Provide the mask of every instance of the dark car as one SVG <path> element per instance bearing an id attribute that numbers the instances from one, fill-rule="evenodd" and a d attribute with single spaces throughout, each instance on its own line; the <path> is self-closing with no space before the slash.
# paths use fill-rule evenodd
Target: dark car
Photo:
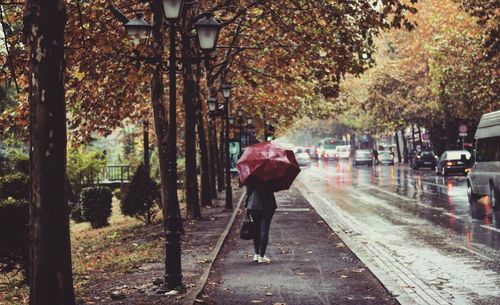
<path id="1" fill-rule="evenodd" d="M 354 156 L 353 160 L 353 164 L 354 166 L 361 165 L 367 165 L 372 166 L 373 164 L 373 158 L 372 151 L 370 150 L 356 150 Z"/>
<path id="2" fill-rule="evenodd" d="M 437 158 L 433 151 L 423 150 L 418 152 L 417 152 L 410 161 L 410 167 L 416 170 L 420 169 L 421 168 L 429 168 L 433 169 L 436 167 L 437 159 Z"/>
<path id="3" fill-rule="evenodd" d="M 305 147 L 305 153 L 306 151 L 309 155 L 310 159 L 314 160 L 318 160 L 319 159 L 319 155 L 316 147 L 314 146 L 307 146 L 309 147 Z"/>
<path id="4" fill-rule="evenodd" d="M 455 173 L 466 174 L 471 165 L 471 153 L 467 151 L 463 150 L 452 150 L 448 151 L 445 151 L 442 155 L 437 162 L 436 169 L 436 174 L 445 176 L 451 173 Z"/>

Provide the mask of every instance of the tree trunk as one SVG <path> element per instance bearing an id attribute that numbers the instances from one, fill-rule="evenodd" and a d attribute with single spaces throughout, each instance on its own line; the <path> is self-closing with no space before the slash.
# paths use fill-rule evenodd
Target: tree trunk
<path id="1" fill-rule="evenodd" d="M 201 66 L 197 64 L 196 71 L 195 104 L 196 108 L 197 128 L 200 150 L 200 158 L 201 194 L 201 204 L 204 206 L 212 206 L 211 195 L 210 176 L 208 147 L 205 130 L 204 123 L 200 89 L 201 75 Z"/>
<path id="2" fill-rule="evenodd" d="M 395 140 L 396 144 L 397 151 L 398 163 L 401 163 L 402 161 L 401 151 L 399 139 L 397 130 L 394 135 Z"/>
<path id="3" fill-rule="evenodd" d="M 420 146 L 423 148 L 422 134 L 420 125 L 417 125 L 418 141 Z"/>
<path id="4" fill-rule="evenodd" d="M 411 125 L 412 142 L 412 148 L 415 152 L 416 148 L 415 132 L 414 124 Z"/>
<path id="5" fill-rule="evenodd" d="M 27 0 L 25 4 L 24 19 L 24 31 L 29 52 L 29 78 L 30 134 L 30 179 L 31 183 L 30 194 L 31 199 L 30 212 L 30 305 L 75 305 L 72 275 L 68 204 L 65 191 L 66 177 L 66 147 L 67 143 L 64 77 L 65 66 L 64 53 L 64 30 L 66 22 L 66 13 L 65 2 L 53 0 Z"/>
<path id="6" fill-rule="evenodd" d="M 217 154 L 216 135 L 214 117 L 209 117 L 209 142 L 210 152 L 209 156 L 210 166 L 210 178 L 211 182 L 210 186 L 211 190 L 211 198 L 216 200 L 217 196 L 217 191 L 216 187 L 217 181 Z"/>
<path id="7" fill-rule="evenodd" d="M 143 160 L 145 169 L 149 177 L 150 171 L 150 159 L 149 140 L 149 125 L 147 120 L 143 120 L 143 151 L 144 149 L 143 156 Z"/>
<path id="8" fill-rule="evenodd" d="M 217 168 L 218 166 L 218 191 L 220 192 L 224 190 L 225 189 L 224 182 L 224 151 L 225 153 L 224 144 L 224 120 L 221 115 L 221 122 L 220 141 L 220 145 L 218 150 L 219 152 Z"/>
<path id="9" fill-rule="evenodd" d="M 168 168 L 167 139 L 168 129 L 165 105 L 163 98 L 164 94 L 163 75 L 163 66 L 162 62 L 159 62 L 153 71 L 151 83 L 151 101 L 152 105 L 155 131 L 158 149 L 158 153 L 160 176 L 160 189 L 163 209 L 164 223 L 166 222 L 167 218 L 166 214 L 168 202 Z M 161 31 L 163 20 L 163 12 L 161 7 L 158 7 L 152 4 L 151 8 L 153 12 L 153 16 L 154 24 L 152 30 L 152 45 L 157 54 L 163 54 L 163 37 Z"/>
<path id="10" fill-rule="evenodd" d="M 407 164 L 409 163 L 408 146 L 407 141 L 405 135 L 404 129 L 405 128 L 401 129 L 401 134 L 403 141 L 403 153 L 404 163 Z"/>
<path id="11" fill-rule="evenodd" d="M 195 93 L 195 88 L 196 84 L 192 61 L 184 61 L 182 70 L 183 82 L 183 99 L 185 114 L 185 187 L 186 197 L 187 217 L 194 219 L 201 219 L 201 214 L 197 173 L 196 130 Z M 182 51 L 181 53 L 183 58 L 196 58 L 195 48 L 192 44 L 191 38 L 183 32 L 182 39 Z"/>

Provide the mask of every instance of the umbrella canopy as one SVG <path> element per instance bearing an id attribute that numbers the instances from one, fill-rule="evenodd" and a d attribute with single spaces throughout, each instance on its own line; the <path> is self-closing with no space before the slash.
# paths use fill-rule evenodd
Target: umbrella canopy
<path id="1" fill-rule="evenodd" d="M 275 192 L 289 189 L 295 179 L 300 172 L 300 168 L 295 158 L 293 151 L 284 148 L 276 144 L 268 142 L 258 144 L 247 147 L 236 165 L 239 172 L 239 178 L 244 185 L 257 189 L 268 188 Z"/>

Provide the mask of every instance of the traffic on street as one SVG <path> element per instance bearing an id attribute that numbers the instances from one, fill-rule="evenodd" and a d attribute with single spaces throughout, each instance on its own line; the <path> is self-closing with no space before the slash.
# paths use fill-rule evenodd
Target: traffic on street
<path id="1" fill-rule="evenodd" d="M 438 176 L 433 169 L 414 170 L 403 164 L 368 166 L 355 166 L 347 160 L 334 161 L 319 160 L 304 168 L 299 176 L 300 188 L 308 200 L 319 205 L 324 215 L 331 213 L 342 230 L 351 238 L 358 240 L 367 247 L 376 249 L 378 254 L 371 254 L 377 257 L 379 265 L 392 265 L 387 275 L 409 294 L 420 300 L 427 300 L 429 304 L 500 304 L 500 292 L 497 287 L 500 283 L 500 213 L 493 212 L 489 205 L 487 196 L 478 200 L 482 208 L 471 211 L 467 195 L 467 177 L 463 175 Z"/>

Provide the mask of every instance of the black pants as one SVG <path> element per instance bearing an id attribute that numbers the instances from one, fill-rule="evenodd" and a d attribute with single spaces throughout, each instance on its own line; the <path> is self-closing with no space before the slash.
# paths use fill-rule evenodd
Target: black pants
<path id="1" fill-rule="evenodd" d="M 261 255 L 259 256 L 264 256 L 267 248 L 269 236 L 269 232 L 271 221 L 273 217 L 275 210 L 273 209 L 271 210 L 264 210 L 260 211 L 256 210 L 252 210 L 251 213 L 253 219 L 257 226 L 258 231 L 254 240 L 254 247 L 255 253 Z"/>

